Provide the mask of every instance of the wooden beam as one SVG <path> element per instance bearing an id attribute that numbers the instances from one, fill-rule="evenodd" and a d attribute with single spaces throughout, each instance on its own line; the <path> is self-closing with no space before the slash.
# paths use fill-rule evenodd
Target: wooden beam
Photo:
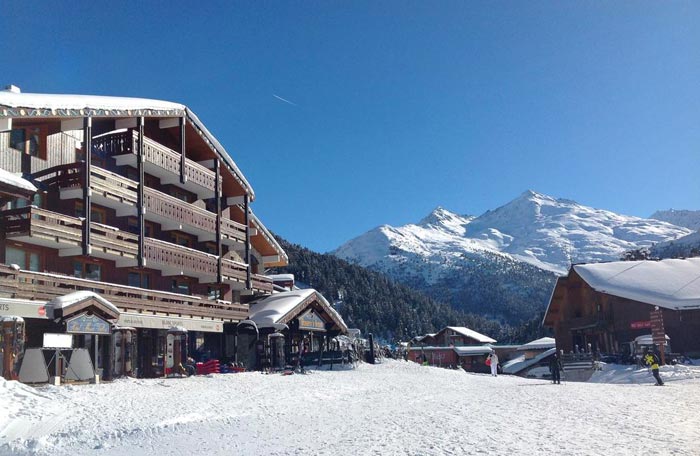
<path id="1" fill-rule="evenodd" d="M 145 251 L 145 191 L 144 152 L 144 124 L 145 120 L 144 117 L 139 117 L 137 122 L 138 130 L 138 144 L 137 159 L 138 185 L 137 206 L 138 228 L 139 237 L 138 240 L 138 267 L 146 267 L 146 260 L 144 255 Z"/>
<path id="2" fill-rule="evenodd" d="M 92 119 L 88 117 L 83 118 L 83 152 L 84 157 L 83 170 L 83 204 L 84 216 L 82 228 L 82 254 L 88 256 L 91 254 L 91 241 L 90 237 L 91 233 L 91 199 L 92 195 L 91 188 L 91 165 L 92 143 Z"/>
<path id="3" fill-rule="evenodd" d="M 180 117 L 176 117 L 172 118 L 167 118 L 159 120 L 159 128 L 162 129 L 178 127 L 182 118 Z"/>
<path id="4" fill-rule="evenodd" d="M 121 129 L 136 128 L 138 125 L 138 119 L 136 118 L 125 118 L 123 119 L 117 119 L 115 122 L 115 129 Z"/>
<path id="5" fill-rule="evenodd" d="M 77 118 L 73 119 L 63 120 L 62 119 L 60 128 L 62 132 L 74 130 L 79 130 L 83 128 L 83 124 L 84 120 L 81 118 Z"/>
<path id="6" fill-rule="evenodd" d="M 250 218 L 249 195 L 246 193 L 244 196 L 244 223 L 246 232 L 245 247 L 245 261 L 247 265 L 246 272 L 246 289 L 251 290 L 252 286 L 251 273 L 252 275 L 251 266 L 251 255 L 250 222 Z"/>
<path id="7" fill-rule="evenodd" d="M 186 122 L 185 117 L 180 117 L 180 151 L 181 155 L 180 160 L 180 181 L 183 185 L 187 182 L 186 167 Z"/>

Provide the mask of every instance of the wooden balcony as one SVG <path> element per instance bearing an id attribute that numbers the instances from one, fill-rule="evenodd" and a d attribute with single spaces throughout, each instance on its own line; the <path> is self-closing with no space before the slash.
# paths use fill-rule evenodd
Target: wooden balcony
<path id="1" fill-rule="evenodd" d="M 273 290 L 273 282 L 271 278 L 266 276 L 257 274 L 252 274 L 252 288 L 255 293 L 266 294 L 272 294 Z"/>
<path id="2" fill-rule="evenodd" d="M 82 230 L 83 220 L 76 217 L 67 216 L 32 206 L 23 208 L 0 212 L 0 218 L 5 236 L 9 239 L 59 250 L 59 256 L 73 256 L 82 254 Z M 135 265 L 138 252 L 138 236 L 108 226 L 93 222 L 91 226 L 91 255 L 96 257 L 115 261 L 118 266 Z"/>
<path id="3" fill-rule="evenodd" d="M 154 189 L 146 187 L 144 191 L 145 219 L 160 224 L 163 230 L 178 230 L 196 235 L 201 242 L 215 241 L 216 225 L 216 215 L 204 209 L 176 198 Z M 93 166 L 91 170 L 91 186 L 93 203 L 114 209 L 118 216 L 135 216 L 138 199 L 138 183 L 115 173 Z M 59 187 L 61 199 L 75 199 L 82 198 L 83 177 L 81 164 L 77 163 L 52 168 L 35 175 L 47 185 Z M 245 226 L 232 220 L 224 218 L 221 225 L 222 243 L 239 250 L 243 249 L 245 245 Z"/>
<path id="4" fill-rule="evenodd" d="M 185 173 L 186 181 L 183 185 L 180 181 L 180 154 L 164 146 L 149 138 L 144 138 L 144 168 L 147 173 L 158 177 L 163 184 L 175 184 L 187 190 L 197 194 L 200 199 L 215 197 L 215 172 L 189 159 L 185 163 Z M 136 155 L 138 151 L 138 133 L 132 130 L 104 135 L 92 139 L 93 152 L 103 156 L 111 156 L 115 158 L 117 165 L 122 166 L 126 165 L 136 167 L 137 165 Z"/>
<path id="5" fill-rule="evenodd" d="M 0 264 L 0 288 L 7 297 L 23 299 L 49 300 L 58 296 L 62 296 L 75 290 L 91 290 L 103 296 L 123 311 L 133 311 L 160 315 L 219 319 L 223 321 L 239 321 L 247 318 L 249 309 L 248 304 L 235 304 L 227 301 L 211 300 L 198 296 L 192 296 L 120 285 L 71 277 L 63 275 L 26 271 L 22 270 L 18 271 Z"/>
<path id="6" fill-rule="evenodd" d="M 218 264 L 218 256 L 152 238 L 145 238 L 145 245 L 144 256 L 147 267 L 160 270 L 164 276 L 175 275 L 184 275 L 198 278 L 200 282 L 205 283 L 215 282 L 217 280 Z"/>

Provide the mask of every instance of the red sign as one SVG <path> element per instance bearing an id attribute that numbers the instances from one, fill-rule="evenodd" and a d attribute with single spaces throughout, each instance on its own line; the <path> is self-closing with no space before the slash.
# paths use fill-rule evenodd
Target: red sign
<path id="1" fill-rule="evenodd" d="M 651 322 L 652 321 L 649 320 L 645 321 L 634 321 L 630 323 L 630 329 L 642 329 L 651 328 Z"/>
<path id="2" fill-rule="evenodd" d="M 40 306 L 37 311 L 39 316 L 43 317 L 46 316 L 46 310 L 45 306 Z"/>

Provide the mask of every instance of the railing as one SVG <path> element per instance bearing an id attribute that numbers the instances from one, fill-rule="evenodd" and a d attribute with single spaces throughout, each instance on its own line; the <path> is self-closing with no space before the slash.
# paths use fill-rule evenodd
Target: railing
<path id="1" fill-rule="evenodd" d="M 136 154 L 138 150 L 138 133 L 133 130 L 107 135 L 92 139 L 93 152 L 109 156 L 129 154 Z M 145 136 L 144 141 L 144 160 L 149 163 L 175 174 L 180 174 L 180 153 L 174 151 Z M 186 159 L 185 166 L 185 175 L 189 181 L 214 192 L 215 187 L 215 176 L 214 172 L 191 160 Z"/>
<path id="2" fill-rule="evenodd" d="M 79 218 L 68 216 L 33 206 L 0 212 L 0 218 L 5 235 L 9 238 L 20 236 L 27 236 L 53 240 L 57 243 L 69 246 L 81 246 L 83 220 Z M 118 256 L 135 258 L 138 253 L 138 239 L 136 235 L 94 222 L 90 225 L 91 233 L 91 242 L 93 247 Z"/>
<path id="3" fill-rule="evenodd" d="M 216 233 L 216 215 L 207 210 L 188 203 L 147 186 L 144 190 L 144 204 L 147 212 L 210 233 Z M 91 188 L 94 194 L 134 207 L 138 201 L 138 183 L 115 173 L 93 166 L 91 170 Z M 33 175 L 48 186 L 56 186 L 61 189 L 81 189 L 84 182 L 82 174 L 82 164 L 75 163 L 52 168 Z M 246 230 L 244 225 L 227 218 L 222 218 L 221 231 L 223 239 L 238 242 L 244 243 Z"/>
<path id="4" fill-rule="evenodd" d="M 252 274 L 252 285 L 254 290 L 262 292 L 267 294 L 271 294 L 273 290 L 273 282 L 271 278 L 266 276 L 257 274 Z"/>
<path id="5" fill-rule="evenodd" d="M 58 296 L 62 296 L 75 290 L 91 290 L 97 292 L 122 310 L 132 310 L 140 312 L 150 312 L 171 315 L 199 317 L 238 321 L 247 318 L 249 305 L 216 300 L 210 300 L 200 297 L 151 290 L 54 274 L 26 271 L 22 270 L 18 271 L 0 264 L 0 288 L 14 298 L 25 299 L 48 300 Z"/>
<path id="6" fill-rule="evenodd" d="M 154 263 L 164 266 L 179 269 L 186 274 L 189 273 L 196 276 L 201 274 L 213 276 L 217 276 L 218 266 L 218 260 L 217 256 L 156 239 L 150 238 L 145 238 L 145 245 L 144 256 L 149 267 Z"/>
<path id="7" fill-rule="evenodd" d="M 222 275 L 224 276 L 224 280 L 234 282 L 245 282 L 247 275 L 247 268 L 245 264 L 239 263 L 229 259 L 222 259 Z"/>

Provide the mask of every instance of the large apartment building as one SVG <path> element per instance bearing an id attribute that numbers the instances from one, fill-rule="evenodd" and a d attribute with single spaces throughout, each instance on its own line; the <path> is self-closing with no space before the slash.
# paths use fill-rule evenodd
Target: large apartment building
<path id="1" fill-rule="evenodd" d="M 42 347 L 44 333 L 74 332 L 74 345 L 90 349 L 96 367 L 108 374 L 129 372 L 148 377 L 164 374 L 167 330 L 174 326 L 188 330 L 188 352 L 199 357 L 225 358 L 232 355 L 235 325 L 248 317 L 248 302 L 273 292 L 272 280 L 264 275 L 265 268 L 287 264 L 286 253 L 250 208 L 255 192 L 228 153 L 191 110 L 182 104 L 146 99 L 97 96 L 30 94 L 11 86 L 0 94 L 0 185 L 0 301 L 0 316 L 14 315 L 25 318 L 26 347 Z M 110 322 L 109 334 L 90 331 L 101 326 L 91 319 Z M 4 176 L 21 176 L 27 184 L 22 185 Z"/>

